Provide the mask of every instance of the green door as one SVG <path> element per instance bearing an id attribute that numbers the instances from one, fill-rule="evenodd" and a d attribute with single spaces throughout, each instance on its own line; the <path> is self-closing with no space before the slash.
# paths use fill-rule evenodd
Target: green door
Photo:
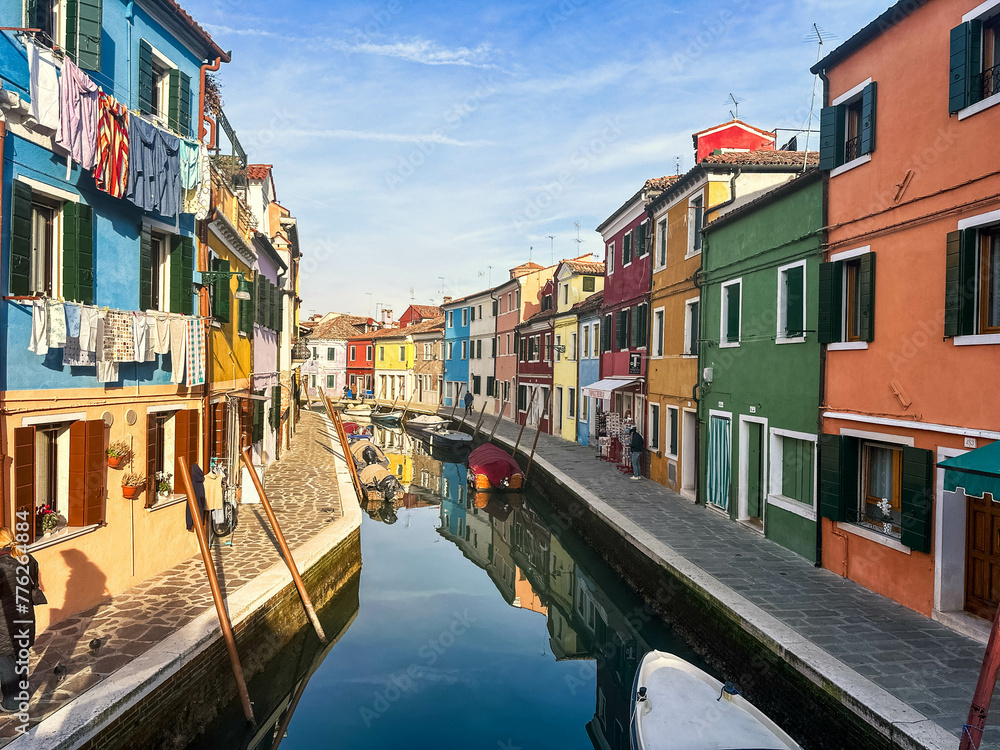
<path id="1" fill-rule="evenodd" d="M 762 444 L 763 432 L 761 423 L 748 422 L 748 443 L 747 447 L 748 453 L 747 495 L 748 503 L 747 513 L 750 521 L 759 524 L 762 518 L 762 495 L 763 487 Z"/>

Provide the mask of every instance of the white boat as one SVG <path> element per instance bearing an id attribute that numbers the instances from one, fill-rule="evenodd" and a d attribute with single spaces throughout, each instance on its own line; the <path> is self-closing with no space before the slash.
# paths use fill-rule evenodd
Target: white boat
<path id="1" fill-rule="evenodd" d="M 370 415 L 373 420 L 375 420 L 398 422 L 403 417 L 403 410 L 393 410 L 386 412 L 374 412 Z"/>
<path id="2" fill-rule="evenodd" d="M 651 651 L 645 655 L 638 669 L 633 690 L 630 733 L 632 750 L 801 750 L 799 745 L 762 712 L 748 701 L 729 683 L 724 684 L 679 657 L 660 651 Z"/>
<path id="3" fill-rule="evenodd" d="M 426 430 L 425 434 L 431 445 L 432 446 L 455 446 L 465 444 L 471 444 L 472 440 L 472 436 L 466 433 L 438 427 Z"/>
<path id="4" fill-rule="evenodd" d="M 435 415 L 419 415 L 406 420 L 405 427 L 415 430 L 425 430 L 440 427 L 445 427 L 451 420 Z"/>
<path id="5" fill-rule="evenodd" d="M 360 404 L 346 407 L 343 411 L 344 414 L 354 416 L 367 416 L 371 415 L 372 409 L 371 405 Z"/>

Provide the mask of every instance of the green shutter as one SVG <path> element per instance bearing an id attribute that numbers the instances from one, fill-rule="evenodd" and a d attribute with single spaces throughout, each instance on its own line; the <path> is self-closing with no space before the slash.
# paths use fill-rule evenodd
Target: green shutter
<path id="1" fill-rule="evenodd" d="M 66 51 L 81 69 L 94 71 L 101 71 L 102 16 L 102 0 L 67 0 L 66 9 Z"/>
<path id="2" fill-rule="evenodd" d="M 858 496 L 858 443 L 856 439 L 844 436 L 820 434 L 819 507 L 821 516 L 836 521 L 847 520 L 847 509 L 849 504 L 856 503 Z"/>
<path id="3" fill-rule="evenodd" d="M 969 335 L 975 333 L 975 317 L 976 257 L 976 229 L 949 232 L 947 236 L 946 274 L 945 289 L 945 336 Z"/>
<path id="4" fill-rule="evenodd" d="M 191 238 L 176 235 L 171 238 L 170 265 L 170 311 L 178 314 L 191 315 L 193 310 L 193 243 Z"/>
<path id="5" fill-rule="evenodd" d="M 932 476 L 934 461 L 932 451 L 903 446 L 901 494 L 902 525 L 901 542 L 912 550 L 930 553 L 932 540 L 933 482 Z"/>
<path id="6" fill-rule="evenodd" d="M 252 442 L 256 443 L 262 440 L 264 431 L 264 406 L 265 402 L 260 400 L 254 399 L 253 405 Z M 263 395 L 263 390 L 254 392 L 255 395 Z"/>
<path id="7" fill-rule="evenodd" d="M 181 135 L 186 138 L 190 135 L 191 129 L 191 83 L 190 76 L 183 72 L 180 72 L 179 96 L 178 109 L 178 129 Z"/>
<path id="8" fill-rule="evenodd" d="M 869 154 L 873 152 L 875 148 L 876 110 L 876 82 L 872 82 L 864 88 L 862 95 L 862 104 L 860 130 L 860 142 L 859 155 Z"/>
<path id="9" fill-rule="evenodd" d="M 62 214 L 63 224 L 63 296 L 65 300 L 93 304 L 93 213 L 90 205 L 69 201 L 63 204 Z"/>
<path id="10" fill-rule="evenodd" d="M 39 28 L 38 11 L 38 4 L 37 0 L 26 0 L 25 7 L 25 24 L 26 28 Z"/>
<path id="11" fill-rule="evenodd" d="M 876 282 L 875 269 L 875 253 L 869 252 L 859 257 L 860 270 L 859 275 L 859 306 L 860 310 L 859 337 L 862 341 L 870 342 L 874 341 L 874 323 Z"/>
<path id="12" fill-rule="evenodd" d="M 262 316 L 263 312 L 264 290 L 265 278 L 262 274 L 258 272 L 255 277 L 254 286 L 252 294 L 254 307 L 254 322 L 258 325 L 263 325 L 263 321 Z"/>
<path id="13" fill-rule="evenodd" d="M 958 25 L 950 31 L 949 113 L 953 113 L 980 100 L 982 91 L 982 77 L 980 72 L 982 36 L 982 22 L 977 20 Z"/>
<path id="14" fill-rule="evenodd" d="M 246 300 L 240 300 L 238 305 L 239 321 L 239 330 L 248 336 L 252 336 L 253 332 L 254 314 L 254 302 L 256 298 L 256 294 L 257 282 L 249 282 L 250 288 L 250 299 Z"/>
<path id="15" fill-rule="evenodd" d="M 638 306 L 634 306 L 628 311 L 629 315 L 629 346 L 635 349 L 638 345 L 638 334 L 639 330 L 638 319 Z"/>
<path id="16" fill-rule="evenodd" d="M 725 288 L 725 292 L 727 299 L 726 342 L 731 343 L 739 342 L 740 322 L 740 295 L 741 287 L 736 283 Z"/>
<path id="17" fill-rule="evenodd" d="M 587 292 L 591 292 L 595 291 L 595 276 L 584 276 L 582 282 L 582 287 L 583 291 Z"/>
<path id="18" fill-rule="evenodd" d="M 167 120 L 168 127 L 175 132 L 179 132 L 180 79 L 180 70 L 173 68 L 169 71 L 168 78 L 168 89 Z"/>
<path id="19" fill-rule="evenodd" d="M 152 114 L 153 107 L 152 102 L 154 80 L 152 52 L 151 46 L 144 40 L 140 40 L 139 47 L 138 76 L 138 93 L 139 109 L 142 114 Z"/>
<path id="20" fill-rule="evenodd" d="M 280 387 L 275 385 L 272 389 L 272 394 L 270 412 L 270 426 L 275 429 L 280 425 L 280 407 L 281 403 L 280 398 Z"/>
<path id="21" fill-rule="evenodd" d="M 819 169 L 824 170 L 831 170 L 842 164 L 844 160 L 845 136 L 845 118 L 843 105 L 822 108 L 820 114 L 820 160 Z"/>
<path id="22" fill-rule="evenodd" d="M 277 331 L 277 316 L 278 296 L 279 292 L 277 287 L 271 284 L 270 289 L 271 294 L 270 303 L 269 320 L 271 331 Z"/>
<path id="23" fill-rule="evenodd" d="M 28 295 L 34 290 L 30 290 L 31 263 L 32 211 L 32 191 L 30 186 L 18 180 L 14 180 L 12 188 L 10 242 L 10 267 L 9 294 L 17 296 Z"/>
<path id="24" fill-rule="evenodd" d="M 647 223 L 641 223 L 636 230 L 636 257 L 643 257 L 646 252 L 646 235 Z"/>
<path id="25" fill-rule="evenodd" d="M 277 297 L 277 303 L 276 308 L 277 314 L 276 325 L 277 323 L 276 331 L 279 333 L 283 331 L 283 306 L 284 296 L 280 287 L 276 287 Z"/>
<path id="26" fill-rule="evenodd" d="M 827 344 L 841 341 L 841 322 L 842 262 L 825 262 L 819 264 L 818 277 L 818 339 L 820 344 Z"/>
<path id="27" fill-rule="evenodd" d="M 140 230 L 140 268 L 139 291 L 139 310 L 146 310 L 152 308 L 152 272 L 150 259 L 151 247 L 151 231 L 149 226 L 144 224 Z"/>
<path id="28" fill-rule="evenodd" d="M 798 266 L 787 269 L 785 276 L 786 284 L 785 336 L 790 338 L 801 336 L 804 330 L 803 311 L 804 276 L 804 266 Z"/>
<path id="29" fill-rule="evenodd" d="M 215 258 L 212 261 L 212 270 L 220 272 L 213 282 L 213 317 L 222 322 L 230 322 L 230 278 L 227 274 L 230 270 L 230 265 L 228 261 Z"/>

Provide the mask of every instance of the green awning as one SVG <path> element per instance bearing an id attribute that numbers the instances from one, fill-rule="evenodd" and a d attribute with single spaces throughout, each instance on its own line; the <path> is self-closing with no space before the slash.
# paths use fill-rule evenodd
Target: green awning
<path id="1" fill-rule="evenodd" d="M 939 462 L 938 467 L 945 469 L 944 490 L 954 491 L 959 487 L 963 487 L 966 495 L 981 496 L 989 492 L 994 499 L 1000 501 L 1000 440 L 956 457 Z"/>

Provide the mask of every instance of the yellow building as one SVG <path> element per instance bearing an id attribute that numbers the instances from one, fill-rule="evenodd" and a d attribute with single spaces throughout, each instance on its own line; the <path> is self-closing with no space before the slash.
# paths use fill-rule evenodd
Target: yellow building
<path id="1" fill-rule="evenodd" d="M 392 401 L 406 402 L 412 392 L 415 349 L 411 337 L 406 329 L 384 329 L 373 333 L 374 353 L 374 381 L 376 398 Z"/>
<path id="2" fill-rule="evenodd" d="M 557 267 L 553 277 L 556 296 L 556 316 L 554 320 L 554 340 L 556 351 L 553 372 L 554 402 L 553 407 L 553 433 L 575 443 L 577 436 L 577 417 L 580 401 L 578 382 L 578 364 L 580 353 L 577 326 L 577 315 L 573 310 L 574 306 L 604 288 L 604 264 L 577 260 L 563 260 Z"/>

